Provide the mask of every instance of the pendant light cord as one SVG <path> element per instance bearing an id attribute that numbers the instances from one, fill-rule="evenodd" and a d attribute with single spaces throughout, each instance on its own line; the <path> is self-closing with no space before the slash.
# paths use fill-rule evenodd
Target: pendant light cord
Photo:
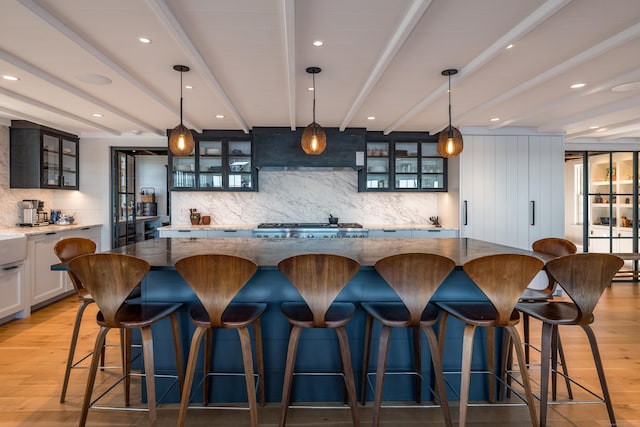
<path id="1" fill-rule="evenodd" d="M 448 108 L 449 116 L 449 122 L 448 137 L 451 138 L 453 137 L 452 125 L 451 120 L 451 76 L 449 73 L 448 80 L 449 78 L 448 86 L 448 90 L 449 104 Z"/>
<path id="2" fill-rule="evenodd" d="M 316 73 L 312 74 L 313 88 L 313 121 L 315 124 L 315 119 L 316 101 L 316 97 L 315 78 L 315 74 Z"/>
<path id="3" fill-rule="evenodd" d="M 183 71 L 180 71 L 180 91 L 181 95 L 180 104 L 180 125 L 183 125 L 183 94 L 182 90 L 183 86 Z"/>

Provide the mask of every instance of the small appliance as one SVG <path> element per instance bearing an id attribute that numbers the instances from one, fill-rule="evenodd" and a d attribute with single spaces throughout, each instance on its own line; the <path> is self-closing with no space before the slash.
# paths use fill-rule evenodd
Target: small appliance
<path id="1" fill-rule="evenodd" d="M 39 200 L 34 199 L 32 200 L 22 200 L 22 221 L 17 225 L 24 226 L 42 226 L 49 225 L 47 212 L 44 211 L 44 202 Z"/>

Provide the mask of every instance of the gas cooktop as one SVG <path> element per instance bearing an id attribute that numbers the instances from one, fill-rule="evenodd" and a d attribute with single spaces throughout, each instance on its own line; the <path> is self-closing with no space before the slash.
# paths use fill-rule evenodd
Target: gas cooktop
<path id="1" fill-rule="evenodd" d="M 336 224 L 324 223 L 262 223 L 257 226 L 262 229 L 268 228 L 277 229 L 306 229 L 329 228 L 362 228 L 362 225 L 355 223 L 340 223 Z"/>

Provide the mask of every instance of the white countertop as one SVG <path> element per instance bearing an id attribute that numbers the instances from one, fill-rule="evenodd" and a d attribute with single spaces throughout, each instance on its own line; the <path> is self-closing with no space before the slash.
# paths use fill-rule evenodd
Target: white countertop
<path id="1" fill-rule="evenodd" d="M 0 234 L 22 234 L 27 236 L 38 235 L 54 232 L 59 232 L 88 227 L 100 226 L 103 224 L 83 223 L 74 224 L 76 223 L 68 225 L 54 225 L 52 224 L 44 226 L 32 227 L 25 226 L 7 227 L 0 228 Z"/>

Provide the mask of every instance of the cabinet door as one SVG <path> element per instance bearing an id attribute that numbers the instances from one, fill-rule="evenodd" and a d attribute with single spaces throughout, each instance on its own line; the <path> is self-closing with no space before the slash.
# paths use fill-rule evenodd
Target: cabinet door
<path id="1" fill-rule="evenodd" d="M 29 281 L 31 285 L 31 297 L 30 306 L 36 305 L 63 294 L 66 290 L 65 284 L 66 272 L 54 271 L 50 270 L 51 265 L 59 263 L 59 260 L 55 254 L 53 249 L 57 241 L 61 239 L 59 233 L 47 233 L 49 234 L 33 236 L 28 238 L 28 249 Z"/>
<path id="2" fill-rule="evenodd" d="M 0 298 L 0 319 L 18 313 L 26 308 L 23 296 L 24 276 L 24 268 L 22 262 L 15 264 L 7 265 L 0 267 L 0 294 L 3 298 Z"/>
<path id="3" fill-rule="evenodd" d="M 369 230 L 368 237 L 373 238 L 408 238 L 412 237 L 411 234 L 411 230 L 405 229 L 407 230 L 399 229 L 383 229 L 381 230 Z"/>
<path id="4" fill-rule="evenodd" d="M 564 222 L 565 202 L 563 189 L 565 184 L 564 167 L 564 146 L 562 136 L 529 136 L 529 214 L 528 218 L 529 224 L 528 248 L 536 240 L 548 237 L 564 237 Z"/>
<path id="5" fill-rule="evenodd" d="M 529 248 L 528 235 L 528 138 L 524 136 L 465 135 L 465 148 L 460 156 L 461 222 L 460 232 L 462 237 L 474 238 L 500 244 L 525 248 Z"/>

